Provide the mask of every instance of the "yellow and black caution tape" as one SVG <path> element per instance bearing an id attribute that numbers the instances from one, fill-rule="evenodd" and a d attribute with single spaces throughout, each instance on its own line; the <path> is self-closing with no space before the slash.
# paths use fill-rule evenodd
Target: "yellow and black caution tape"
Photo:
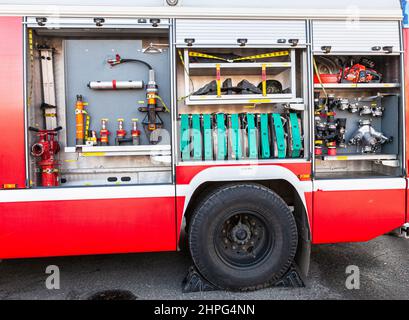
<path id="1" fill-rule="evenodd" d="M 193 92 L 195 91 L 194 86 L 193 80 L 192 80 L 188 71 L 185 64 L 181 50 L 179 48 L 178 53 L 179 57 L 182 64 L 185 72 L 187 76 L 189 79 L 190 83 L 192 87 Z M 191 94 L 188 95 L 183 97 L 181 97 L 177 100 L 180 101 L 181 101 L 189 97 Z"/>
<path id="2" fill-rule="evenodd" d="M 28 43 L 30 63 L 30 83 L 28 95 L 27 100 L 27 107 L 31 107 L 33 92 L 33 86 L 34 80 L 33 82 L 34 74 L 34 48 L 33 31 L 32 29 L 28 29 Z"/>
<path id="3" fill-rule="evenodd" d="M 284 50 L 286 51 L 280 51 L 261 54 L 254 55 L 243 57 L 228 59 L 221 57 L 216 56 L 198 52 L 193 51 L 189 51 L 189 56 L 191 57 L 195 57 L 212 59 L 224 61 L 231 63 L 232 62 L 242 61 L 249 60 L 253 60 L 269 58 L 284 56 L 290 55 L 289 54 L 289 50 Z"/>
<path id="4" fill-rule="evenodd" d="M 230 60 L 234 62 L 236 61 L 249 60 L 254 60 L 268 58 L 276 57 L 285 56 L 289 55 L 289 51 L 280 51 L 278 52 L 274 52 L 262 54 L 255 55 L 244 57 L 237 58 Z"/>
<path id="5" fill-rule="evenodd" d="M 223 58 L 212 55 L 201 53 L 199 52 L 189 51 L 189 56 L 192 57 L 206 58 L 211 59 L 217 60 L 228 61 L 228 59 Z"/>

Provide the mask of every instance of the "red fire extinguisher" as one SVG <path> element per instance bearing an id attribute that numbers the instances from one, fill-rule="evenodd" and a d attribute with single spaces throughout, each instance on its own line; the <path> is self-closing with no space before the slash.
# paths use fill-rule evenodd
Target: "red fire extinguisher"
<path id="1" fill-rule="evenodd" d="M 63 127 L 58 127 L 54 129 L 50 130 L 41 130 L 37 128 L 29 127 L 29 130 L 36 132 L 39 139 L 39 141 L 32 145 L 31 152 L 32 156 L 40 158 L 38 165 L 41 170 L 41 182 L 42 186 L 47 187 L 54 187 L 59 185 L 59 171 L 58 169 L 59 163 L 55 156 L 60 150 L 59 142 L 55 139 L 58 133 Z"/>

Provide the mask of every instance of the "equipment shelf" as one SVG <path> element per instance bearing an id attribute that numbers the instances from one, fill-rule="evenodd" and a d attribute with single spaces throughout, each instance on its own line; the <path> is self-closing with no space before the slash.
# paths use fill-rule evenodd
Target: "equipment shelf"
<path id="1" fill-rule="evenodd" d="M 392 88 L 397 88 L 401 87 L 399 83 L 324 83 L 323 85 L 319 84 L 314 84 L 314 88 L 317 89 L 322 89 L 322 85 L 325 89 L 351 89 L 355 88 L 368 89 Z"/>
<path id="2" fill-rule="evenodd" d="M 226 95 L 219 97 L 213 96 L 191 96 L 187 104 L 198 105 L 203 105 L 234 104 L 253 104 L 276 103 L 289 103 L 300 104 L 304 103 L 303 98 L 292 98 L 291 95 L 269 95 L 265 96 L 253 95 L 243 95 L 237 98 L 230 95 Z"/>
<path id="3" fill-rule="evenodd" d="M 296 56 L 295 49 L 289 49 L 286 57 L 286 61 L 272 61 L 267 56 L 266 61 L 236 62 L 213 61 L 207 62 L 190 62 L 189 49 L 185 49 L 183 57 L 185 66 L 184 93 L 186 105 L 242 104 L 284 103 L 303 103 L 303 99 L 297 98 L 296 63 Z M 210 95 L 195 95 L 191 92 L 195 90 L 190 86 L 191 82 L 196 83 L 203 83 L 203 78 L 207 81 L 217 80 L 217 69 L 219 68 L 219 78 L 221 83 L 226 77 L 233 77 L 233 82 L 238 81 L 241 76 L 250 76 L 251 81 L 262 81 L 262 68 L 265 67 L 267 79 L 273 78 L 283 83 L 283 93 L 273 94 L 252 94 Z"/>
<path id="4" fill-rule="evenodd" d="M 276 75 L 292 67 L 292 62 L 275 62 L 263 63 L 257 62 L 241 63 L 235 62 L 237 63 L 220 63 L 219 65 L 222 73 L 227 73 L 230 75 L 253 75 L 260 71 L 263 65 L 268 69 L 268 75 Z M 216 69 L 217 63 L 189 63 L 190 71 L 190 76 L 203 75 L 213 75 Z"/>
<path id="5" fill-rule="evenodd" d="M 347 155 L 327 156 L 323 156 L 322 158 L 323 160 L 334 161 L 341 161 L 362 160 L 395 160 L 397 159 L 397 155 L 393 154 L 355 154 L 353 155 Z"/>
<path id="6" fill-rule="evenodd" d="M 208 95 L 207 96 L 193 95 L 187 98 L 185 101 L 187 105 L 200 105 L 235 104 L 254 104 L 277 103 L 290 103 L 301 104 L 305 101 L 301 98 L 294 98 L 292 94 L 272 94 L 264 96 L 260 95 L 223 95 L 219 97 L 215 95 L 212 96 Z"/>
<path id="7" fill-rule="evenodd" d="M 150 156 L 163 155 L 167 156 L 171 154 L 171 145 L 127 145 L 125 146 L 86 146 L 66 147 L 64 152 L 71 153 L 78 153 L 84 156 L 121 156 L 146 155 Z"/>

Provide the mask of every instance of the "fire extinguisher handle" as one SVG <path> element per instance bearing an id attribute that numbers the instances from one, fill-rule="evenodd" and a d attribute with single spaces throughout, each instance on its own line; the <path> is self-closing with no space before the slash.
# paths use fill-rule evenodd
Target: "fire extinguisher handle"
<path id="1" fill-rule="evenodd" d="M 29 131 L 39 132 L 40 130 L 38 128 L 32 127 L 31 126 L 27 129 L 29 129 Z"/>

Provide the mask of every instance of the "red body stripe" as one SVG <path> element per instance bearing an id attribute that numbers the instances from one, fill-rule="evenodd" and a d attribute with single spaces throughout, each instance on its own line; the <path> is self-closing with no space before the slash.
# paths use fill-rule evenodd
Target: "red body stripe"
<path id="1" fill-rule="evenodd" d="M 199 165 L 195 166 L 176 166 L 176 178 L 177 184 L 189 184 L 196 175 L 202 171 L 208 168 L 215 167 L 211 165 Z M 274 163 L 267 163 L 251 164 L 254 165 L 264 166 L 265 165 L 274 165 L 284 167 L 288 169 L 298 176 L 300 175 L 311 174 L 311 163 L 284 163 L 280 164 Z M 247 164 L 224 164 L 218 166 L 247 166 Z"/>

